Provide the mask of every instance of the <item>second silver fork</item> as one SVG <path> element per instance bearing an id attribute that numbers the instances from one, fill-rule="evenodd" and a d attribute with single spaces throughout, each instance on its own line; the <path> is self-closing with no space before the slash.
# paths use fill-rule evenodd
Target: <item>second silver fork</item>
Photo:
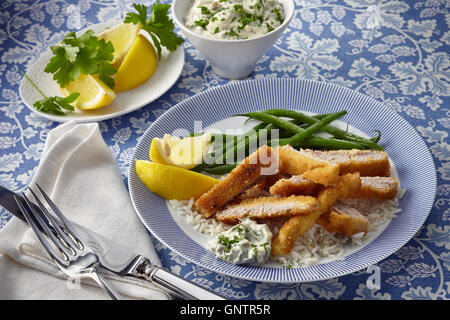
<path id="1" fill-rule="evenodd" d="M 117 291 L 113 287 L 97 270 L 99 263 L 99 258 L 78 234 L 75 229 L 53 202 L 37 183 L 36 185 L 43 197 L 55 215 L 51 214 L 31 188 L 29 189 L 40 209 L 36 209 L 28 198 L 23 194 L 26 203 L 26 207 L 20 198 L 14 197 L 28 223 L 50 256 L 61 270 L 67 275 L 72 278 L 90 278 L 97 282 L 105 291 L 111 299 L 117 300 L 121 298 Z"/>

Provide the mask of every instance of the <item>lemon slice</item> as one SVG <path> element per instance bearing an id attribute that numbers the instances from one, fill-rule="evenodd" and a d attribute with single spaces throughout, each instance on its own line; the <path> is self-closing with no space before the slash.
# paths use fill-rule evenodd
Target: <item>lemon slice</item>
<path id="1" fill-rule="evenodd" d="M 114 27 L 106 30 L 96 36 L 100 39 L 104 39 L 106 42 L 111 41 L 114 48 L 114 56 L 112 64 L 116 69 L 120 66 L 127 53 L 135 41 L 141 28 L 141 24 L 137 25 L 130 23 L 121 23 Z"/>
<path id="2" fill-rule="evenodd" d="M 73 81 L 66 87 L 61 89 L 64 95 L 67 96 L 73 92 L 77 92 L 81 94 L 73 104 L 76 107 L 80 109 L 96 109 L 105 106 L 109 104 L 113 101 L 116 96 L 115 92 L 98 79 L 96 75 L 91 75 L 81 74 L 77 80 Z"/>
<path id="3" fill-rule="evenodd" d="M 167 165 L 152 162 L 144 160 L 136 160 L 135 166 L 137 174 L 141 180 L 151 191 L 168 200 L 187 200 L 192 198 L 196 199 L 209 190 L 219 181 L 209 176 L 185 169 Z"/>
<path id="4" fill-rule="evenodd" d="M 135 88 L 151 78 L 157 66 L 157 56 L 153 46 L 144 35 L 138 35 L 138 36 L 130 48 L 117 71 L 114 78 L 115 82 L 114 90 L 117 92 L 129 90 Z"/>
<path id="5" fill-rule="evenodd" d="M 154 162 L 178 167 L 186 169 L 191 169 L 202 163 L 203 157 L 208 150 L 211 140 L 211 133 L 207 133 L 200 136 L 180 138 L 166 134 L 162 139 L 158 138 L 153 138 L 150 148 L 150 159 Z"/>

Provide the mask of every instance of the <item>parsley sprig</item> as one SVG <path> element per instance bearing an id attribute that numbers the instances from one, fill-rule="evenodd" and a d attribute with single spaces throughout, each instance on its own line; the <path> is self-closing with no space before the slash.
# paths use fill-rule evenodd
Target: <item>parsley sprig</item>
<path id="1" fill-rule="evenodd" d="M 103 39 L 99 39 L 94 35 L 94 31 L 89 30 L 79 37 L 73 32 L 69 33 L 62 41 L 60 45 L 50 46 L 54 55 L 49 62 L 44 70 L 45 72 L 53 74 L 53 79 L 63 88 L 77 79 L 81 73 L 86 74 L 98 74 L 101 81 L 111 88 L 114 88 L 114 81 L 112 77 L 117 71 L 112 65 L 114 48 L 110 41 L 107 42 Z"/>
<path id="2" fill-rule="evenodd" d="M 139 4 L 133 4 L 133 8 L 137 11 L 127 13 L 124 20 L 125 23 L 141 24 L 143 29 L 149 33 L 157 50 L 158 58 L 161 58 L 162 47 L 166 47 L 170 51 L 175 51 L 179 45 L 183 44 L 184 39 L 178 36 L 174 31 L 174 23 L 169 17 L 168 13 L 170 8 L 170 4 L 160 4 L 159 0 L 152 6 L 149 19 L 147 21 L 147 15 L 148 9 L 145 5 Z"/>
<path id="3" fill-rule="evenodd" d="M 72 93 L 68 96 L 66 98 L 57 96 L 47 97 L 37 86 L 25 73 L 21 72 L 22 74 L 32 85 L 43 97 L 43 99 L 36 101 L 33 105 L 37 110 L 45 113 L 49 113 L 57 115 L 66 115 L 68 111 L 74 111 L 74 107 L 71 104 L 78 98 L 80 94 L 76 92 Z"/>

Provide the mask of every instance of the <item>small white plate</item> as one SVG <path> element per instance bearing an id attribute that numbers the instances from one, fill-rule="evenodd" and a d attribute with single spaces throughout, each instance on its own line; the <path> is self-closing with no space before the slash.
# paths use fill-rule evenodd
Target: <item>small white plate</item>
<path id="1" fill-rule="evenodd" d="M 32 111 L 37 113 L 43 117 L 54 121 L 63 122 L 69 121 L 86 122 L 100 121 L 123 115 L 138 109 L 157 99 L 161 96 L 173 86 L 181 74 L 184 64 L 184 53 L 183 46 L 179 46 L 176 51 L 170 52 L 163 48 L 161 58 L 153 75 L 150 79 L 135 89 L 117 93 L 115 100 L 110 104 L 104 107 L 93 110 L 76 110 L 72 113 L 62 116 L 39 112 L 32 106 L 36 101 L 44 98 L 36 90 L 26 78 L 22 79 L 19 90 L 20 95 L 26 106 Z M 51 48 L 44 52 L 34 64 L 27 70 L 27 74 L 47 96 L 62 96 L 62 93 L 57 83 L 53 79 L 51 74 L 44 72 L 45 67 L 52 56 Z M 101 32 L 120 23 L 119 21 L 112 21 L 93 25 L 76 33 L 81 34 L 90 29 L 97 33 Z M 146 32 L 141 32 L 145 37 L 151 41 L 151 39 Z"/>

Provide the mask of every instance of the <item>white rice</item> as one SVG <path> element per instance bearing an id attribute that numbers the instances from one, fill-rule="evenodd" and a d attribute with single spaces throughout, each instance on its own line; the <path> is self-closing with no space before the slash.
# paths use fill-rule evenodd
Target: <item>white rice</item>
<path id="1" fill-rule="evenodd" d="M 196 230 L 202 233 L 210 235 L 214 237 L 219 233 L 225 231 L 231 227 L 218 221 L 214 219 L 206 219 L 204 218 L 192 208 L 194 201 L 193 197 L 192 199 L 179 201 L 177 200 L 168 200 L 167 203 L 176 213 L 181 215 L 185 217 L 187 222 L 193 225 Z"/>
<path id="2" fill-rule="evenodd" d="M 269 262 L 278 264 L 282 266 L 287 266 L 298 267 L 312 265 L 334 260 L 343 260 L 350 250 L 361 247 L 375 236 L 380 226 L 384 225 L 399 214 L 401 210 L 398 205 L 406 190 L 399 188 L 397 197 L 391 200 L 386 200 L 382 201 L 373 199 L 347 199 L 341 200 L 357 209 L 369 219 L 368 228 L 369 232 L 367 234 L 361 233 L 349 237 L 341 234 L 330 233 L 317 224 L 312 227 L 306 234 L 298 238 L 292 251 L 288 255 L 282 256 L 270 256 Z M 208 219 L 203 218 L 192 208 L 194 199 L 181 201 L 173 200 L 168 200 L 168 204 L 176 213 L 185 217 L 187 222 L 193 225 L 196 230 L 200 232 L 214 237 L 218 234 L 230 228 L 231 227 L 212 218 Z M 282 225 L 282 224 L 269 224 L 269 226 L 275 235 Z"/>

